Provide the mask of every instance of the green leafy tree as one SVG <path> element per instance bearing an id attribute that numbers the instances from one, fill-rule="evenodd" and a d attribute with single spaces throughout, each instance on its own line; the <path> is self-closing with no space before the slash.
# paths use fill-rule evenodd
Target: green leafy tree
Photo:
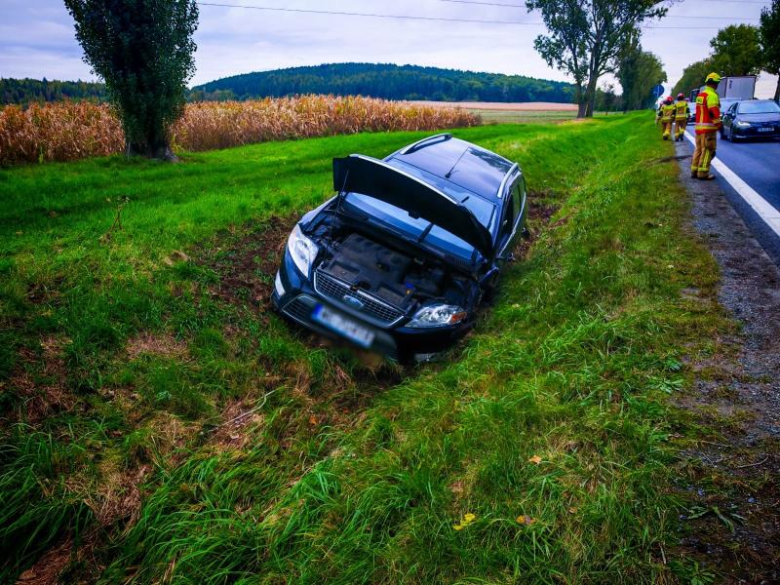
<path id="1" fill-rule="evenodd" d="M 718 31 L 717 35 L 710 41 L 713 52 L 712 57 L 714 69 L 724 76 L 737 76 L 759 74 L 762 64 L 762 53 L 759 38 L 759 28 L 754 26 L 745 24 L 731 25 Z"/>
<path id="2" fill-rule="evenodd" d="M 107 93 L 121 120 L 125 134 L 128 155 L 135 154 L 164 159 L 173 159 L 169 141 L 169 127 L 182 113 L 186 97 L 186 83 L 194 73 L 193 53 L 196 47 L 192 37 L 197 26 L 198 8 L 195 0 L 65 0 L 65 4 L 76 23 L 76 36 L 85 53 L 84 59 L 105 82 Z"/>
<path id="3" fill-rule="evenodd" d="M 763 67 L 768 72 L 778 76 L 778 82 L 776 88 L 774 97 L 775 101 L 780 101 L 780 0 L 773 0 L 771 6 L 762 9 L 760 20 L 759 36 L 761 48 Z"/>
<path id="4" fill-rule="evenodd" d="M 618 57 L 618 67 L 615 75 L 623 88 L 622 99 L 623 111 L 635 110 L 651 107 L 655 100 L 655 96 L 651 93 L 654 87 L 667 81 L 667 75 L 659 58 L 651 52 L 643 51 L 639 42 L 638 36 L 633 36 L 622 49 Z"/>
<path id="5" fill-rule="evenodd" d="M 608 73 L 614 73 L 618 65 L 618 56 L 630 38 L 639 34 L 638 25 L 645 20 L 663 17 L 667 11 L 662 0 L 525 0 L 529 11 L 538 10 L 548 30 L 548 34 L 537 36 L 534 45 L 537 51 L 548 64 L 566 72 L 574 79 L 576 101 L 578 105 L 578 118 L 592 116 L 599 78 Z"/>
<path id="6" fill-rule="evenodd" d="M 711 57 L 703 60 L 693 63 L 684 69 L 682 77 L 675 85 L 672 92 L 675 95 L 681 92 L 687 95 L 693 90 L 701 87 L 704 83 L 706 77 L 710 72 L 715 71 L 715 66 Z"/>

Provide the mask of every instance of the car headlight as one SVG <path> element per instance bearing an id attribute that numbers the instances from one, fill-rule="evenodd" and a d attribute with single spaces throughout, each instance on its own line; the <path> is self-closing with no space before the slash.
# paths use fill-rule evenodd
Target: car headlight
<path id="1" fill-rule="evenodd" d="M 736 126 L 740 128 L 748 128 L 752 125 L 749 122 L 739 121 L 735 123 L 735 127 Z"/>
<path id="2" fill-rule="evenodd" d="M 460 307 L 451 305 L 439 304 L 424 307 L 417 312 L 407 326 L 413 328 L 427 328 L 438 327 L 456 324 L 466 319 L 468 313 Z"/>
<path id="3" fill-rule="evenodd" d="M 298 225 L 296 225 L 289 237 L 287 247 L 291 257 L 299 271 L 304 275 L 308 276 L 310 268 L 314 261 L 318 253 L 319 248 L 312 240 L 305 236 Z"/>

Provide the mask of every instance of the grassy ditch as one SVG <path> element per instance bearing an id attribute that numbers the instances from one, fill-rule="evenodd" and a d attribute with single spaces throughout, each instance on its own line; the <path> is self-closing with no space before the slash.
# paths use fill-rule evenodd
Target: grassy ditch
<path id="1" fill-rule="evenodd" d="M 0 581 L 48 572 L 88 582 L 264 583 L 325 582 L 647 583 L 673 579 L 663 549 L 674 542 L 678 501 L 672 490 L 673 435 L 687 432 L 686 422 L 667 405 L 668 396 L 686 384 L 681 355 L 707 349 L 701 343 L 723 325 L 715 307 L 701 307 L 679 291 L 713 289 L 716 270 L 710 257 L 685 227 L 686 205 L 669 144 L 660 141 L 650 116 L 627 116 L 575 124 L 481 127 L 455 132 L 521 163 L 531 188 L 536 238 L 526 257 L 508 272 L 495 305 L 487 310 L 477 329 L 444 363 L 407 369 L 356 357 L 290 328 L 268 309 L 266 298 L 289 220 L 330 195 L 330 159 L 353 151 L 380 156 L 419 137 L 419 133 L 372 134 L 265 144 L 188 156 L 176 166 L 112 158 L 0 171 L 0 377 L 3 417 L 0 450 Z"/>

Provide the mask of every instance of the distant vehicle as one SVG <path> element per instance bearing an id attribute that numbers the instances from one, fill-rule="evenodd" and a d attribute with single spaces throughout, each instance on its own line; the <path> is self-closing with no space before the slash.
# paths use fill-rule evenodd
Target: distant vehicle
<path id="1" fill-rule="evenodd" d="M 723 116 L 723 125 L 721 129 L 721 135 L 724 139 L 736 142 L 741 139 L 756 138 L 773 138 L 780 137 L 780 106 L 772 100 L 745 100 L 731 104 Z"/>
<path id="2" fill-rule="evenodd" d="M 488 150 L 443 133 L 409 145 L 381 160 L 358 154 L 333 160 L 333 182 L 337 195 L 318 208 L 304 215 L 292 232 L 277 276 L 272 301 L 284 316 L 318 333 L 333 336 L 402 361 L 425 361 L 450 346 L 474 326 L 477 308 L 486 293 L 495 288 L 502 268 L 510 260 L 519 237 L 526 233 L 526 183 L 518 165 Z"/>
<path id="3" fill-rule="evenodd" d="M 757 78 L 755 75 L 746 76 L 724 77 L 718 85 L 717 92 L 721 99 L 752 100 L 755 96 L 755 89 Z"/>
<path id="4" fill-rule="evenodd" d="M 725 98 L 720 100 L 720 109 L 722 114 L 726 112 L 733 104 L 739 101 L 739 100 L 731 98 Z M 689 103 L 689 119 L 688 117 L 689 124 L 695 122 L 696 106 L 695 100 Z"/>
<path id="5" fill-rule="evenodd" d="M 748 76 L 742 76 L 724 77 L 718 85 L 717 92 L 721 100 L 721 111 L 725 112 L 731 105 L 737 101 L 754 99 L 757 76 L 752 75 Z M 705 86 L 701 86 L 700 88 L 694 89 L 689 93 L 690 104 L 689 109 L 690 113 L 689 122 L 695 121 L 695 104 L 697 96 L 703 91 Z"/>

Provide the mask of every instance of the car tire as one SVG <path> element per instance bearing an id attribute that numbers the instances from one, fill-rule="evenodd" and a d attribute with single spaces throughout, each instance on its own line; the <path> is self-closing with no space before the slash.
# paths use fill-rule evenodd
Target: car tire
<path id="1" fill-rule="evenodd" d="M 720 135 L 722 139 L 728 141 L 729 139 L 725 130 L 722 126 L 720 130 Z"/>

